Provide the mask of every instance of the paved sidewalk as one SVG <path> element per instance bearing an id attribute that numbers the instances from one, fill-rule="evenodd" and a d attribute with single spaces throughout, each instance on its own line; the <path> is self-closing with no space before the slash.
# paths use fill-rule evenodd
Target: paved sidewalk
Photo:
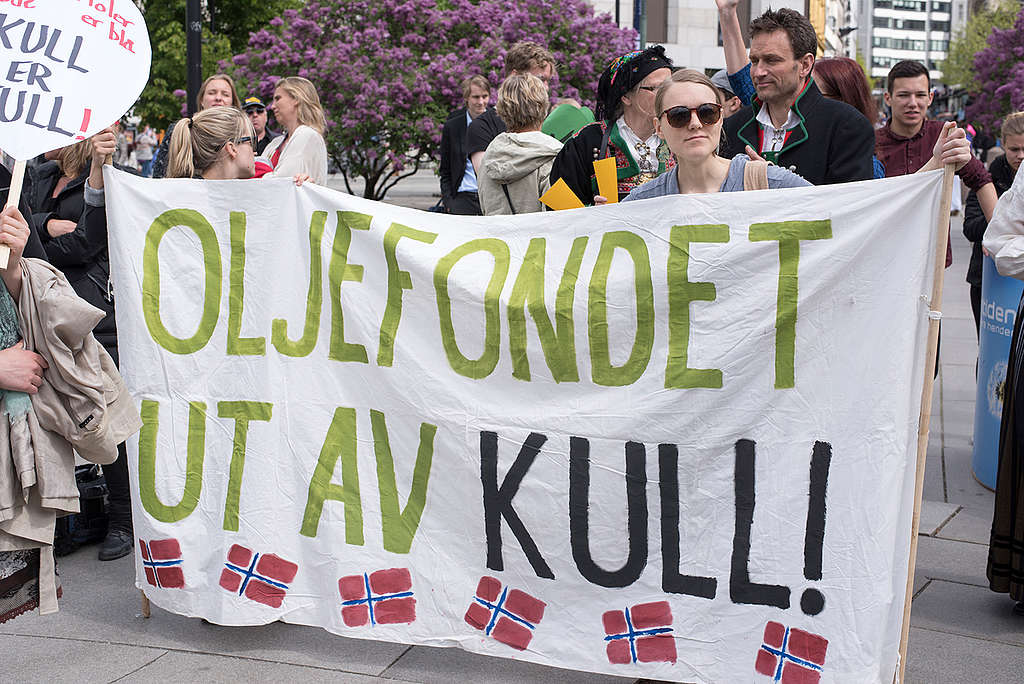
<path id="1" fill-rule="evenodd" d="M 338 637 L 320 629 L 276 623 L 261 627 L 237 628 L 223 627 L 167 613 L 154 606 L 152 619 L 141 618 L 138 592 L 133 589 L 133 557 L 99 564 L 92 546 L 63 559 L 61 566 L 65 595 L 59 615 L 43 618 L 34 613 L 0 626 L 0 682 L 284 681 L 473 683 L 506 682 L 612 683 L 633 681 L 474 655 L 455 649 L 416 647 Z M 1012 614 L 1013 601 L 988 591 L 984 568 L 994 495 L 974 480 L 971 469 L 976 338 L 964 275 L 970 255 L 957 219 L 953 226 L 955 265 L 946 274 L 940 374 L 936 385 L 929 450 L 908 667 L 908 682 L 950 684 L 974 681 L 990 684 L 1018 684 L 1024 680 L 1024 619 Z M 425 172 L 397 187 L 391 201 L 423 209 L 435 203 L 436 177 Z M 339 177 L 330 185 L 343 188 Z"/>

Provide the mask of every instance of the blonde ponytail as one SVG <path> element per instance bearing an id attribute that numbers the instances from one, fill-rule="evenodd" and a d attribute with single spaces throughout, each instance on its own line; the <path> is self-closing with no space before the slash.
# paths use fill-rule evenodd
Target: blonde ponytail
<path id="1" fill-rule="evenodd" d="M 195 171 L 193 158 L 191 129 L 192 121 L 189 117 L 178 121 L 173 127 L 169 148 L 167 177 L 180 177 L 191 178 Z"/>

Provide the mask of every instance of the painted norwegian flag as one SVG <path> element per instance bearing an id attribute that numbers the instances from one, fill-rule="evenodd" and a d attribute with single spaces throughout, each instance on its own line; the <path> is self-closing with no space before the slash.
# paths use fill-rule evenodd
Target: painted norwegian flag
<path id="1" fill-rule="evenodd" d="M 671 626 L 673 619 L 671 609 L 667 601 L 662 601 L 634 605 L 631 609 L 606 611 L 603 615 L 607 656 L 611 664 L 628 664 L 640 662 L 676 662 L 677 654 Z"/>
<path id="2" fill-rule="evenodd" d="M 391 568 L 367 574 L 345 576 L 339 579 L 339 590 L 342 600 L 342 618 L 346 625 L 352 627 L 382 624 L 406 624 L 414 622 L 416 618 L 416 602 L 412 588 L 411 574 L 407 568 Z"/>
<path id="3" fill-rule="evenodd" d="M 268 606 L 276 608 L 281 606 L 291 582 L 297 573 L 298 565 L 273 554 L 254 553 L 251 549 L 235 544 L 229 550 L 219 582 L 220 586 L 226 590 Z"/>
<path id="4" fill-rule="evenodd" d="M 500 642 L 520 650 L 525 650 L 531 641 L 535 629 L 543 617 L 546 603 L 517 589 L 508 590 L 497 578 L 484 576 L 479 581 L 475 596 L 465 615 L 465 622 Z"/>
<path id="5" fill-rule="evenodd" d="M 159 588 L 184 588 L 185 582 L 182 566 L 183 560 L 180 545 L 176 538 L 146 541 L 139 540 L 144 571 L 148 583 Z"/>
<path id="6" fill-rule="evenodd" d="M 828 642 L 824 637 L 795 628 L 788 628 L 777 622 L 770 621 L 765 626 L 763 643 L 758 652 L 754 670 L 760 674 L 771 677 L 773 681 L 782 684 L 818 684 L 823 670 Z"/>

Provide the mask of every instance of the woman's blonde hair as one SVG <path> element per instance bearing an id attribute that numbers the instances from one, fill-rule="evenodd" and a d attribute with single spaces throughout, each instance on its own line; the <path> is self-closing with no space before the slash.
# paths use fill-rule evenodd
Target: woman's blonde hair
<path id="1" fill-rule="evenodd" d="M 499 89 L 496 107 L 498 116 L 505 122 L 509 132 L 519 132 L 538 129 L 546 118 L 549 108 L 548 89 L 542 80 L 528 73 L 508 76 L 502 83 Z"/>
<path id="2" fill-rule="evenodd" d="M 78 177 L 89 165 L 93 150 L 90 138 L 65 147 L 61 149 L 57 158 L 57 163 L 64 177 L 73 179 Z"/>
<path id="3" fill-rule="evenodd" d="M 232 107 L 214 107 L 196 113 L 191 119 L 187 118 L 181 119 L 174 125 L 169 148 L 169 160 L 167 177 L 181 177 L 190 178 L 201 174 L 217 162 L 220 152 L 226 143 L 239 140 L 248 135 L 255 143 L 255 135 L 250 120 L 239 110 Z"/>
<path id="4" fill-rule="evenodd" d="M 671 73 L 673 74 L 659 85 L 655 95 L 655 116 L 660 116 L 663 110 L 662 107 L 667 90 L 674 84 L 679 83 L 694 83 L 706 86 L 714 94 L 715 102 L 720 105 L 724 105 L 721 91 L 714 84 L 706 75 L 698 71 L 690 69 L 681 69 Z"/>
<path id="5" fill-rule="evenodd" d="M 1001 136 L 1004 138 L 1009 135 L 1024 135 L 1024 112 L 1016 112 L 1007 116 L 1003 121 L 1001 127 Z"/>
<path id="6" fill-rule="evenodd" d="M 275 86 L 275 90 L 281 89 L 297 101 L 297 119 L 299 124 L 308 126 L 316 131 L 323 137 L 326 132 L 326 121 L 324 111 L 315 87 L 312 82 L 305 78 L 296 76 L 282 78 Z"/>
<path id="7" fill-rule="evenodd" d="M 218 73 L 210 76 L 204 80 L 197 94 L 197 111 L 201 111 L 204 109 L 203 100 L 208 85 L 215 80 L 222 80 L 228 83 L 232 96 L 232 101 L 231 106 L 237 108 L 241 108 L 241 101 L 238 95 L 236 86 L 232 77 L 228 74 Z"/>

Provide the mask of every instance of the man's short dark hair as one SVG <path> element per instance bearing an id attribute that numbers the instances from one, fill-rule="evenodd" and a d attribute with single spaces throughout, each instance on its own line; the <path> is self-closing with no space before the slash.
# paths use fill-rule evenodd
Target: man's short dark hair
<path id="1" fill-rule="evenodd" d="M 817 55 L 818 41 L 817 36 L 811 23 L 805 16 L 791 9 L 783 8 L 778 10 L 768 10 L 763 14 L 750 22 L 749 28 L 751 40 L 760 33 L 767 33 L 781 30 L 786 32 L 791 44 L 795 59 L 799 59 L 808 54 Z"/>
<path id="2" fill-rule="evenodd" d="M 918 61 L 910 60 L 904 60 L 895 64 L 890 70 L 887 77 L 887 89 L 890 95 L 893 93 L 895 79 L 900 78 L 915 78 L 924 75 L 927 79 L 929 90 L 931 87 L 930 75 L 926 66 Z"/>

